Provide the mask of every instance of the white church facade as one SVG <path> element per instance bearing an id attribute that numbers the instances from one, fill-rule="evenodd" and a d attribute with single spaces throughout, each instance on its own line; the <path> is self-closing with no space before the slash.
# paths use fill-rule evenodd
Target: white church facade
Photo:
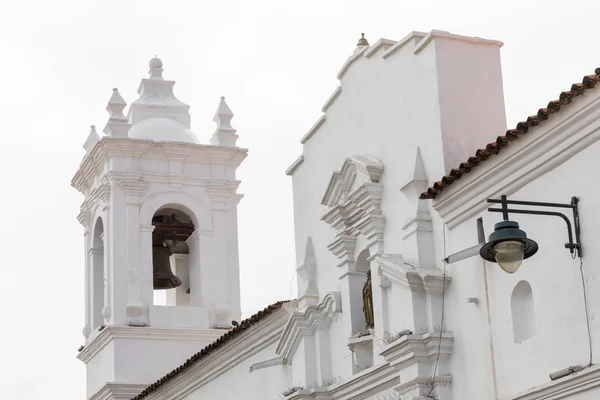
<path id="1" fill-rule="evenodd" d="M 85 342 L 77 356 L 86 364 L 88 400 L 306 399 L 323 400 L 505 400 L 600 399 L 600 368 L 595 365 L 594 345 L 600 341 L 598 274 L 594 266 L 600 259 L 600 249 L 592 243 L 600 235 L 597 169 L 600 157 L 600 91 L 596 90 L 600 68 L 511 130 L 507 130 L 500 58 L 501 42 L 434 31 L 411 33 L 400 41 L 381 39 L 370 45 L 364 37 L 338 73 L 339 85 L 325 103 L 315 124 L 301 139 L 302 153 L 286 172 L 293 182 L 298 299 L 272 304 L 241 321 L 237 227 L 238 181 L 235 174 L 248 152 L 236 146 L 237 133 L 230 124 L 233 114 L 222 97 L 215 115 L 217 128 L 209 144 L 200 144 L 190 128 L 189 107 L 173 96 L 174 81 L 164 80 L 161 60 L 151 59 L 149 77 L 141 81 L 138 98 L 123 115 L 126 103 L 115 88 L 107 106 L 110 116 L 101 139 L 93 127 L 84 147 L 87 152 L 71 184 L 85 196 L 78 219 L 84 227 L 86 258 L 86 300 Z M 153 291 L 167 288 L 167 306 L 153 304 Z"/>

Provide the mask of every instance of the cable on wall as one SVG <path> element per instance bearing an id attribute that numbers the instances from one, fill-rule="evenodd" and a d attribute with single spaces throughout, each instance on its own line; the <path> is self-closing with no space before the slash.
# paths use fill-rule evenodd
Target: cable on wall
<path id="1" fill-rule="evenodd" d="M 586 319 L 587 330 L 589 346 L 589 362 L 587 366 L 588 367 L 592 365 L 593 356 L 592 341 L 590 322 L 589 315 L 589 311 L 587 298 L 587 294 L 583 269 L 583 260 L 584 259 L 580 258 L 580 271 L 582 283 L 584 303 Z"/>
<path id="2" fill-rule="evenodd" d="M 439 331 L 439 338 L 438 349 L 434 369 L 431 380 L 431 387 L 429 393 L 425 397 L 429 399 L 432 393 L 435 387 L 435 380 L 439 363 L 441 348 L 441 344 L 444 324 L 445 312 L 445 300 L 446 278 L 446 263 L 443 263 L 443 280 L 441 314 L 441 319 Z M 444 259 L 446 256 L 446 230 L 444 225 L 443 234 L 443 249 Z"/>

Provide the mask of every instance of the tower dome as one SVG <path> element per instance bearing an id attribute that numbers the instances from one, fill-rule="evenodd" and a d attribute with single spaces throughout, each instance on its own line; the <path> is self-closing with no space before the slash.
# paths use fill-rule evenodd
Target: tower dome
<path id="1" fill-rule="evenodd" d="M 198 144 L 199 142 L 197 138 L 193 132 L 182 124 L 174 119 L 162 117 L 155 117 L 153 118 L 145 119 L 133 125 L 128 132 L 128 136 L 131 138 L 158 141 L 167 141 L 191 143 Z"/>

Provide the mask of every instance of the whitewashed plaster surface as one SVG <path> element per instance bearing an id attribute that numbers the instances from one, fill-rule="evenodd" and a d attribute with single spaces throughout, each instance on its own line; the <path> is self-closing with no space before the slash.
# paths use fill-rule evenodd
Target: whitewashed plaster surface
<path id="1" fill-rule="evenodd" d="M 162 61 L 154 57 L 150 62 L 149 78 L 142 79 L 138 92 L 141 97 L 132 103 L 126 117 L 123 112 L 127 104 L 115 88 L 107 106 L 109 118 L 102 137 L 92 128 L 84 146 L 86 154 L 71 184 L 85 196 L 78 219 L 83 224 L 86 255 L 86 321 L 82 331 L 87 341 L 78 356 L 87 366 L 87 397 L 105 395 L 98 391 L 108 384 L 140 385 L 153 382 L 223 334 L 222 328 L 228 328 L 241 317 L 237 220 L 237 205 L 242 196 L 236 192 L 239 185 L 235 172 L 248 152 L 235 146 L 237 135 L 230 122 L 234 115 L 221 97 L 214 119 L 217 126 L 210 144 L 200 144 L 190 128 L 189 106 L 177 99 L 173 92 L 174 82 L 163 79 Z M 189 251 L 185 261 L 189 269 L 188 286 L 179 288 L 181 296 L 172 297 L 168 306 L 154 304 L 152 232 L 152 218 L 158 211 L 190 219 L 195 229 L 186 241 Z M 123 394 L 111 393 L 111 400 Z"/>
<path id="2" fill-rule="evenodd" d="M 385 220 L 383 246 L 377 250 L 371 248 L 371 254 L 401 254 L 409 264 L 425 268 L 433 268 L 441 265 L 443 242 L 440 235 L 429 241 L 427 254 L 419 254 L 415 245 L 404 240 L 406 222 L 417 217 L 418 189 L 402 193 L 400 188 L 414 180 L 416 175 L 424 181 L 443 175 L 451 164 L 475 151 L 477 141 L 486 142 L 492 133 L 505 129 L 503 96 L 499 52 L 502 43 L 469 38 L 438 36 L 434 34 L 413 33 L 400 42 L 378 42 L 367 50 L 358 47 L 349 67 L 341 72 L 341 87 L 334 100 L 326 105 L 325 118 L 316 131 L 303 139 L 303 161 L 291 171 L 293 181 L 296 247 L 300 266 L 308 237 L 312 237 L 317 267 L 316 279 L 320 297 L 330 291 L 341 290 L 344 294 L 343 268 L 336 267 L 341 262 L 327 248 L 335 233 L 321 218 L 330 209 L 320 204 L 333 173 L 340 170 L 346 158 L 355 155 L 375 156 L 383 164 L 381 209 Z M 421 307 L 417 301 L 413 304 L 411 291 L 394 283 L 383 296 L 376 261 L 370 260 L 376 315 L 373 354 L 376 362 L 384 362 L 378 353 L 383 334 L 410 329 L 420 334 L 432 330 L 431 318 L 415 327 L 414 309 Z M 339 338 L 331 343 L 332 364 L 337 374 L 346 380 L 352 376 L 347 338 L 354 333 L 347 328 L 335 326 L 339 321 L 330 326 Z M 354 258 L 370 244 L 365 235 L 357 235 Z M 379 312 L 383 301 L 391 311 L 385 316 Z M 434 218 L 434 228 L 440 233 L 439 222 Z M 473 79 L 482 84 L 472 85 Z M 346 319 L 349 310 L 344 310 Z"/>
<path id="3" fill-rule="evenodd" d="M 488 263 L 477 257 L 449 266 L 448 271 L 452 276 L 452 284 L 447 293 L 448 314 L 447 327 L 455 336 L 452 364 L 454 393 L 459 396 L 476 391 L 483 396 L 491 396 L 492 379 L 491 347 L 493 343 L 495 372 L 499 398 L 508 398 L 549 381 L 548 374 L 573 365 L 588 365 L 589 351 L 579 258 L 573 260 L 564 245 L 568 241 L 566 224 L 561 218 L 553 217 L 512 214 L 511 218 L 540 246 L 538 253 L 524 262 L 514 275 L 505 274 L 496 264 Z M 550 170 L 516 186 L 505 185 L 519 180 L 527 172 L 524 168 L 507 176 L 506 181 L 489 187 L 493 198 L 505 193 L 510 199 L 543 202 L 569 203 L 572 195 L 580 198 L 581 235 L 583 246 L 583 262 L 591 321 L 592 341 L 595 345 L 600 339 L 600 327 L 596 317 L 599 310 L 600 296 L 597 290 L 598 273 L 596 267 L 600 258 L 600 250 L 593 240 L 600 235 L 598 196 L 600 192 L 600 181 L 595 173 L 600 155 L 600 143 L 594 141 L 599 138 L 600 94 L 595 89 L 562 110 L 549 121 L 487 163 L 483 164 L 454 189 L 461 190 L 488 172 L 524 155 L 522 150 L 527 149 L 530 158 L 541 159 L 541 142 L 556 148 L 563 142 L 572 156 L 564 162 L 550 153 L 535 170 Z M 493 231 L 493 224 L 501 220 L 501 214 L 481 211 L 449 230 L 447 239 L 449 254 L 476 244 L 476 219 L 482 216 L 487 236 Z M 526 316 L 535 326 L 533 337 L 520 341 L 514 341 L 513 321 L 520 318 L 524 309 L 511 310 L 511 294 L 520 281 L 527 281 L 532 288 L 533 310 Z M 569 139 L 580 144 L 587 140 L 593 143 L 579 151 L 569 144 Z M 487 278 L 491 327 L 487 322 L 485 273 Z M 455 192 L 451 188 L 433 203 L 446 202 Z M 600 396 L 600 388 L 592 393 L 569 398 L 595 398 Z M 467 304 L 466 297 L 479 297 L 480 305 Z M 572 211 L 561 210 L 572 220 Z"/>
<path id="4" fill-rule="evenodd" d="M 250 373 L 249 370 L 253 364 L 265 361 L 274 357 L 275 343 L 266 348 L 246 359 L 227 371 L 216 379 L 212 380 L 201 387 L 196 391 L 184 398 L 186 400 L 203 400 L 209 398 L 236 399 L 250 399 L 281 400 L 283 397 L 283 392 L 293 386 L 291 368 L 281 365 L 272 366 L 266 369 L 260 369 Z M 232 353 L 231 356 L 236 357 Z"/>

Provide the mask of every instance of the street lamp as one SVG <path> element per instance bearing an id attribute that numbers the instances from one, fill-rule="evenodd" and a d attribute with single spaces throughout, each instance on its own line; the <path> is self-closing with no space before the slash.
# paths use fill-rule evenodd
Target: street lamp
<path id="1" fill-rule="evenodd" d="M 528 238 L 525 232 L 520 229 L 517 222 L 509 220 L 509 213 L 520 214 L 555 216 L 561 217 L 567 223 L 569 242 L 564 245 L 571 253 L 573 258 L 582 255 L 579 235 L 580 231 L 578 208 L 578 198 L 572 196 L 571 203 L 565 204 L 508 200 L 506 196 L 502 194 L 501 199 L 487 199 L 488 203 L 494 203 L 501 204 L 501 208 L 488 208 L 488 212 L 501 212 L 504 220 L 494 225 L 494 231 L 490 236 L 488 242 L 482 245 L 479 253 L 481 257 L 490 262 L 496 262 L 506 272 L 511 274 L 517 271 L 523 260 L 532 256 L 539 250 L 536 242 Z M 538 207 L 557 208 L 569 208 L 573 210 L 573 216 L 575 235 L 575 241 L 573 241 L 573 232 L 571 222 L 567 216 L 559 212 L 523 209 L 509 209 L 508 204 Z"/>

